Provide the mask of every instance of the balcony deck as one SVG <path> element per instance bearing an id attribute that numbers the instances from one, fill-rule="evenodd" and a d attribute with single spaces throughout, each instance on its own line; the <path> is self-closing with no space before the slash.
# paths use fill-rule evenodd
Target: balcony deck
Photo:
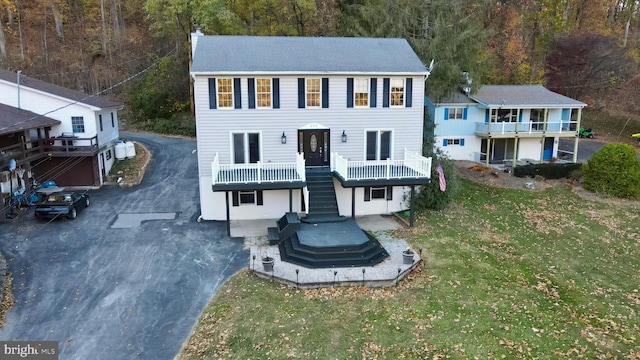
<path id="1" fill-rule="evenodd" d="M 482 137 L 512 137 L 516 136 L 523 137 L 539 137 L 548 136 L 551 134 L 563 137 L 571 137 L 577 135 L 577 121 L 567 121 L 547 122 L 536 122 L 532 121 L 518 122 L 475 122 L 475 135 Z"/>
<path id="2" fill-rule="evenodd" d="M 350 161 L 335 153 L 332 154 L 332 169 L 339 180 L 344 187 L 384 185 L 408 185 L 429 184 L 431 175 L 431 158 L 426 158 L 418 154 L 405 150 L 404 160 L 394 160 L 388 159 L 384 160 L 364 161 Z"/>
<path id="3" fill-rule="evenodd" d="M 236 190 L 247 189 L 275 189 L 304 188 L 306 179 L 305 180 L 304 160 L 301 154 L 296 154 L 296 162 L 282 163 L 264 163 L 260 162 L 247 164 L 219 164 L 219 155 L 216 153 L 212 166 L 212 185 L 214 191 Z"/>
<path id="4" fill-rule="evenodd" d="M 332 171 L 345 187 L 381 185 L 411 185 L 426 184 L 430 182 L 431 172 L 431 158 L 426 158 L 414 153 L 405 150 L 405 160 L 359 161 L 350 161 L 336 153 L 331 154 Z M 306 187 L 305 163 L 303 154 L 298 153 L 296 157 L 296 162 L 280 163 L 220 164 L 217 153 L 212 164 L 212 187 L 214 191 L 253 189 L 275 189 L 302 188 Z"/>

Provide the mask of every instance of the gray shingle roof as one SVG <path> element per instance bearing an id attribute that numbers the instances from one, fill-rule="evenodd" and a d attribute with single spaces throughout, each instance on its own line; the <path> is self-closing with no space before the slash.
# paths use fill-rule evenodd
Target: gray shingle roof
<path id="1" fill-rule="evenodd" d="M 557 106 L 558 107 L 584 107 L 588 105 L 579 101 L 551 91 L 540 85 L 482 85 L 476 94 L 469 96 L 474 100 L 488 107 L 506 106 L 507 107 L 528 107 L 532 108 L 540 106 L 549 107 Z"/>
<path id="2" fill-rule="evenodd" d="M 61 123 L 60 121 L 47 117 L 36 114 L 32 112 L 16 108 L 8 105 L 0 104 L 0 134 L 9 134 L 18 132 L 27 129 L 56 125 Z"/>
<path id="3" fill-rule="evenodd" d="M 101 97 L 97 96 L 91 96 L 85 93 L 79 91 L 73 90 L 49 83 L 21 74 L 20 79 L 20 85 L 52 94 L 57 96 L 81 103 L 100 108 L 109 108 L 120 107 L 121 105 Z M 17 74 L 11 71 L 0 69 L 0 79 L 17 85 Z"/>
<path id="4" fill-rule="evenodd" d="M 258 72 L 285 72 L 304 73 L 308 72 L 377 73 L 427 73 L 426 68 L 405 39 L 381 38 L 353 38 L 307 37 L 245 36 L 199 36 L 192 66 L 193 73 Z"/>

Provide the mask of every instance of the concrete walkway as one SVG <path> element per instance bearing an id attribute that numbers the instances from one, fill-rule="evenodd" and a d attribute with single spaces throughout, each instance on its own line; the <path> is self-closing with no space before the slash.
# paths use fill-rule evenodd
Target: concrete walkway
<path id="1" fill-rule="evenodd" d="M 389 253 L 389 257 L 382 262 L 372 267 L 341 267 L 314 269 L 281 261 L 278 246 L 269 246 L 267 238 L 267 227 L 274 226 L 277 219 L 253 221 L 232 221 L 231 228 L 232 236 L 245 237 L 245 246 L 250 248 L 249 267 L 259 277 L 276 281 L 290 286 L 304 289 L 334 286 L 391 286 L 397 283 L 422 261 L 420 251 L 416 248 L 410 263 L 405 261 L 403 253 L 409 246 L 405 240 L 393 238 L 388 231 L 402 228 L 402 225 L 391 216 L 371 215 L 356 218 L 356 222 L 362 229 L 373 233 L 384 248 Z M 275 262 L 272 271 L 265 271 L 260 259 L 267 254 L 274 258 Z"/>

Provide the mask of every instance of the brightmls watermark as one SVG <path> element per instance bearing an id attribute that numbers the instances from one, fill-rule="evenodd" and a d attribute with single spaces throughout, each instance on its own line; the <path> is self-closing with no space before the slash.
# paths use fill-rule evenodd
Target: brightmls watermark
<path id="1" fill-rule="evenodd" d="M 20 359 L 41 360 L 58 360 L 58 341 L 0 341 L 0 360 L 16 360 Z"/>

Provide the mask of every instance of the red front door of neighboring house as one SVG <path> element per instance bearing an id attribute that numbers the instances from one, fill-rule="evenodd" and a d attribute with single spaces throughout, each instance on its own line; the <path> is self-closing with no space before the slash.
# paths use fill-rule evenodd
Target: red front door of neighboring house
<path id="1" fill-rule="evenodd" d="M 306 162 L 306 166 L 329 166 L 329 129 L 313 129 L 311 130 L 299 130 L 299 151 L 303 153 Z"/>

